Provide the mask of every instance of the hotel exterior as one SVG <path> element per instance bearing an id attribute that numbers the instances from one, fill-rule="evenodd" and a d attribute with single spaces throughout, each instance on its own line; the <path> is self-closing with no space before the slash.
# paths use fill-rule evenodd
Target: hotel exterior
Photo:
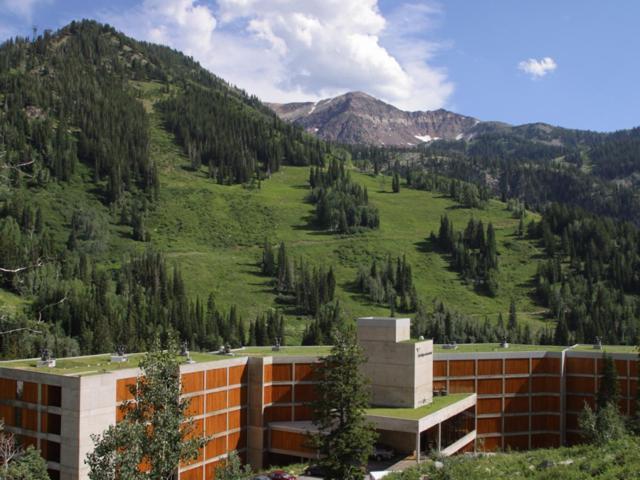
<path id="1" fill-rule="evenodd" d="M 383 318 L 358 319 L 358 339 L 368 359 L 362 371 L 370 380 L 372 403 L 367 415 L 379 433 L 381 442 L 417 459 L 435 449 L 446 455 L 472 450 L 527 449 L 567 445 L 579 441 L 577 418 L 585 403 L 594 404 L 602 367 L 602 351 L 589 346 L 555 347 L 513 345 L 506 349 L 494 344 L 461 345 L 456 349 L 446 349 L 427 340 L 413 341 L 409 336 L 409 319 Z M 191 400 L 188 414 L 194 418 L 196 432 L 213 437 L 194 462 L 180 466 L 180 480 L 214 479 L 216 469 L 229 452 L 236 450 L 242 459 L 256 469 L 318 456 L 308 445 L 308 434 L 314 432 L 310 403 L 314 398 L 315 371 L 330 347 L 252 347 L 235 351 L 232 355 L 193 354 L 194 363 L 181 364 L 182 394 Z M 108 355 L 58 360 L 55 367 L 37 367 L 37 360 L 0 362 L 0 415 L 7 431 L 15 433 L 23 444 L 37 446 L 47 461 L 51 479 L 73 480 L 86 479 L 88 472 L 84 460 L 93 447 L 91 435 L 100 433 L 121 419 L 119 405 L 130 398 L 129 387 L 140 373 L 136 365 L 141 355 L 130 355 L 127 363 L 112 363 Z M 632 414 L 638 377 L 638 357 L 631 347 L 603 347 L 615 359 L 621 390 L 620 408 L 623 413 Z"/>

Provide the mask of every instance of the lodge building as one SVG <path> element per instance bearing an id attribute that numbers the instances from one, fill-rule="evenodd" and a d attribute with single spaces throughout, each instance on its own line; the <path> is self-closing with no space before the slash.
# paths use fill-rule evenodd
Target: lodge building
<path id="1" fill-rule="evenodd" d="M 472 450 L 525 449 L 570 445 L 579 441 L 577 418 L 585 403 L 594 404 L 602 367 L 602 350 L 591 346 L 558 347 L 511 345 L 506 348 L 493 344 L 458 345 L 456 349 L 433 345 L 431 340 L 411 340 L 409 318 L 363 318 L 358 320 L 358 340 L 368 359 L 362 370 L 370 381 L 372 407 L 366 413 L 380 435 L 380 441 L 415 459 L 435 449 L 446 455 Z M 249 347 L 226 354 L 192 354 L 193 362 L 181 364 L 182 393 L 190 399 L 188 414 L 193 417 L 196 433 L 213 437 L 194 462 L 180 466 L 180 480 L 215 479 L 215 470 L 229 452 L 236 450 L 242 459 L 256 469 L 316 457 L 317 453 L 308 446 L 308 435 L 314 432 L 310 403 L 314 397 L 315 371 L 330 347 Z M 93 448 L 91 434 L 98 434 L 121 419 L 120 405 L 131 398 L 129 387 L 140 373 L 136 364 L 142 355 L 128 355 L 128 362 L 113 362 L 108 354 L 56 360 L 55 366 L 40 366 L 37 359 L 0 362 L 0 415 L 7 431 L 14 433 L 23 444 L 37 446 L 47 461 L 52 480 L 79 480 L 87 478 L 86 456 Z M 614 357 L 621 389 L 620 409 L 625 414 L 632 414 L 638 377 L 638 357 L 632 347 L 601 347 Z"/>

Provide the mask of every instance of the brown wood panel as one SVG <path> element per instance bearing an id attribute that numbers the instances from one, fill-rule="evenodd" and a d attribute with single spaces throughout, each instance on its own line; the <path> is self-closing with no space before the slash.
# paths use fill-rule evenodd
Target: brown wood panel
<path id="1" fill-rule="evenodd" d="M 477 410 L 478 414 L 482 414 L 499 413 L 502 411 L 502 400 L 499 398 L 479 398 L 477 401 Z"/>
<path id="2" fill-rule="evenodd" d="M 488 360 L 478 360 L 478 375 L 490 375 L 494 376 L 498 375 L 502 375 L 503 371 L 503 363 L 502 359 L 492 359 Z"/>
<path id="3" fill-rule="evenodd" d="M 583 443 L 583 439 L 584 440 L 580 434 L 575 432 L 567 432 L 566 435 L 566 441 L 567 445 L 571 446 Z"/>
<path id="4" fill-rule="evenodd" d="M 532 412 L 540 412 L 544 411 L 551 412 L 560 412 L 560 397 L 552 396 L 532 396 Z"/>
<path id="5" fill-rule="evenodd" d="M 180 471 L 179 476 L 180 480 L 203 480 L 203 470 L 201 466 L 200 466 L 186 470 Z"/>
<path id="6" fill-rule="evenodd" d="M 21 413 L 22 417 L 21 424 L 21 428 L 33 431 L 38 431 L 37 412 L 38 411 L 29 409 L 23 408 Z"/>
<path id="7" fill-rule="evenodd" d="M 31 382 L 24 382 L 23 385 L 22 401 L 37 404 L 38 402 L 38 384 Z"/>
<path id="8" fill-rule="evenodd" d="M 536 449 L 541 448 L 558 448 L 560 445 L 560 435 L 556 434 L 548 433 L 542 434 L 533 434 L 531 438 L 531 446 Z"/>
<path id="9" fill-rule="evenodd" d="M 206 395 L 206 412 L 213 412 L 227 408 L 227 391 L 221 391 L 210 393 Z"/>
<path id="10" fill-rule="evenodd" d="M 438 361 L 434 360 L 433 363 L 433 373 L 434 377 L 446 377 L 447 375 L 447 362 L 446 360 L 442 360 Z"/>
<path id="11" fill-rule="evenodd" d="M 272 390 L 272 386 L 268 385 L 269 386 L 264 386 L 263 391 L 263 402 L 265 405 L 273 403 L 272 402 L 272 398 L 273 394 Z"/>
<path id="12" fill-rule="evenodd" d="M 3 378 L 0 378 L 0 399 L 16 399 L 16 380 Z"/>
<path id="13" fill-rule="evenodd" d="M 278 421 L 291 421 L 293 416 L 293 407 L 289 406 L 271 406 L 264 409 L 264 415 L 265 423 L 273 422 Z"/>
<path id="14" fill-rule="evenodd" d="M 218 414 L 206 417 L 206 435 L 217 435 L 226 431 L 227 429 L 227 413 Z"/>
<path id="15" fill-rule="evenodd" d="M 447 384 L 446 380 L 434 380 L 433 383 L 433 391 L 446 390 L 447 386 Z"/>
<path id="16" fill-rule="evenodd" d="M 559 393 L 561 388 L 561 384 L 560 377 L 532 377 L 532 393 Z"/>
<path id="17" fill-rule="evenodd" d="M 293 375 L 292 370 L 293 364 L 273 364 L 272 367 L 272 381 L 292 381 Z"/>
<path id="18" fill-rule="evenodd" d="M 517 435 L 513 436 L 508 436 L 504 438 L 505 448 L 509 448 L 513 450 L 524 450 L 528 449 L 529 439 L 528 435 Z"/>
<path id="19" fill-rule="evenodd" d="M 473 393 L 475 388 L 475 384 L 474 380 L 449 380 L 449 393 Z"/>
<path id="20" fill-rule="evenodd" d="M 247 383 L 248 369 L 246 365 L 241 365 L 237 366 L 229 367 L 229 385 L 243 384 Z"/>
<path id="21" fill-rule="evenodd" d="M 292 387 L 289 385 L 272 385 L 272 403 L 290 403 L 292 400 Z"/>
<path id="22" fill-rule="evenodd" d="M 228 435 L 227 446 L 228 451 L 232 451 L 241 449 L 246 448 L 247 444 L 247 438 L 246 431 L 242 430 L 244 431 L 235 432 Z"/>
<path id="23" fill-rule="evenodd" d="M 548 430 L 555 431 L 560 431 L 560 415 L 532 415 L 531 418 L 531 430 L 534 431 Z"/>
<path id="24" fill-rule="evenodd" d="M 529 397 L 527 396 L 525 397 L 505 397 L 504 404 L 505 413 L 518 413 L 529 412 Z"/>
<path id="25" fill-rule="evenodd" d="M 132 377 L 128 378 L 117 380 L 116 387 L 116 401 L 119 402 L 127 400 L 131 400 L 135 397 L 130 391 L 130 386 L 135 386 L 137 381 L 136 377 Z"/>
<path id="26" fill-rule="evenodd" d="M 475 360 L 449 360 L 449 377 L 474 376 L 475 374 Z"/>
<path id="27" fill-rule="evenodd" d="M 263 370 L 263 382 L 266 383 L 271 383 L 272 381 L 273 374 L 272 365 L 270 364 L 268 365 L 264 365 Z"/>
<path id="28" fill-rule="evenodd" d="M 209 459 L 225 454 L 227 451 L 227 437 L 222 435 L 221 437 L 217 437 L 209 441 L 206 446 L 206 458 Z"/>
<path id="29" fill-rule="evenodd" d="M 228 407 L 243 406 L 247 404 L 247 387 L 241 387 L 228 390 Z"/>
<path id="30" fill-rule="evenodd" d="M 502 429 L 502 421 L 501 417 L 493 417 L 489 418 L 477 418 L 477 434 L 501 433 Z"/>
<path id="31" fill-rule="evenodd" d="M 199 395 L 197 396 L 191 397 L 188 399 L 189 403 L 187 408 L 185 411 L 186 416 L 189 417 L 201 415 L 204 413 L 204 405 L 205 395 Z"/>
<path id="32" fill-rule="evenodd" d="M 572 358 L 570 357 L 566 359 L 566 374 L 588 374 L 592 375 L 595 373 L 594 368 L 595 370 L 594 360 L 591 358 Z"/>
<path id="33" fill-rule="evenodd" d="M 638 362 L 636 361 L 632 361 L 629 365 L 629 376 L 638 378 Z"/>
<path id="34" fill-rule="evenodd" d="M 247 416 L 246 409 L 239 410 L 235 410 L 228 413 L 228 426 L 229 430 L 233 430 L 246 427 L 247 423 Z"/>
<path id="35" fill-rule="evenodd" d="M 569 411 L 575 411 L 580 412 L 584 409 L 585 401 L 593 409 L 595 405 L 594 397 L 590 396 L 578 395 L 566 395 L 566 409 Z"/>
<path id="36" fill-rule="evenodd" d="M 204 374 L 203 370 L 198 372 L 195 372 L 183 374 L 181 375 L 182 393 L 191 393 L 204 390 Z"/>
<path id="37" fill-rule="evenodd" d="M 477 392 L 479 395 L 486 394 L 502 394 L 502 379 L 478 379 Z"/>
<path id="38" fill-rule="evenodd" d="M 0 420 L 2 420 L 5 425 L 10 426 L 15 426 L 15 408 L 11 406 L 7 405 L 0 405 Z"/>
<path id="39" fill-rule="evenodd" d="M 313 381 L 317 379 L 317 371 L 318 365 L 310 363 L 300 363 L 295 365 L 295 381 Z"/>
<path id="40" fill-rule="evenodd" d="M 304 453 L 314 453 L 313 449 L 309 448 L 310 439 L 305 435 L 299 433 L 275 430 L 271 430 L 271 446 L 272 448 Z"/>
<path id="41" fill-rule="evenodd" d="M 295 402 L 310 402 L 316 399 L 316 390 L 314 384 L 297 384 L 295 387 Z"/>
<path id="42" fill-rule="evenodd" d="M 221 467 L 224 463 L 220 461 L 211 461 L 213 462 L 206 463 L 204 467 L 205 473 L 205 475 L 204 479 L 207 480 L 211 480 L 215 479 L 215 473 L 216 469 Z"/>
<path id="43" fill-rule="evenodd" d="M 529 374 L 529 358 L 523 359 L 506 359 L 505 364 L 505 374 Z"/>
<path id="44" fill-rule="evenodd" d="M 560 369 L 561 363 L 559 358 L 534 358 L 531 360 L 532 366 L 532 374 L 556 374 L 560 375 L 561 373 Z"/>
<path id="45" fill-rule="evenodd" d="M 312 420 L 313 416 L 313 410 L 310 406 L 306 405 L 296 405 L 294 408 L 294 421 Z"/>
<path id="46" fill-rule="evenodd" d="M 507 378 L 505 381 L 505 393 L 517 393 L 524 394 L 529 392 L 529 385 L 530 379 L 527 377 L 520 378 Z"/>
<path id="47" fill-rule="evenodd" d="M 493 451 L 498 450 L 502 448 L 502 436 L 488 436 L 490 437 L 485 437 L 478 439 L 477 444 L 478 442 L 478 449 L 482 451 Z"/>
<path id="48" fill-rule="evenodd" d="M 565 419 L 565 428 L 568 430 L 580 430 L 579 421 L 579 414 L 577 413 L 567 413 Z"/>
<path id="49" fill-rule="evenodd" d="M 206 371 L 206 388 L 211 389 L 223 387 L 227 385 L 227 368 L 219 368 Z"/>
<path id="50" fill-rule="evenodd" d="M 504 428 L 506 433 L 529 432 L 529 415 L 521 415 L 519 416 L 510 416 L 504 418 Z"/>
<path id="51" fill-rule="evenodd" d="M 595 383 L 594 378 L 586 377 L 567 377 L 566 382 L 566 389 L 567 393 L 595 393 Z"/>

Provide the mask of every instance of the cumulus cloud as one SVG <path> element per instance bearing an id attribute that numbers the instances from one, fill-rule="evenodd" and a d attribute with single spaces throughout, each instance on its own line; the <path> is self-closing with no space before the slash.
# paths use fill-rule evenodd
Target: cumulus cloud
<path id="1" fill-rule="evenodd" d="M 557 64 L 553 58 L 549 57 L 545 57 L 538 60 L 533 58 L 519 62 L 518 69 L 529 75 L 534 79 L 543 77 L 557 68 Z"/>
<path id="2" fill-rule="evenodd" d="M 417 39 L 419 31 L 405 16 L 413 12 L 413 21 L 426 20 L 438 13 L 425 4 L 405 5 L 387 19 L 382 15 L 375 0 L 218 0 L 216 10 L 194 0 L 145 0 L 141 5 L 123 15 L 111 14 L 107 20 L 131 35 L 177 48 L 193 56 L 213 72 L 266 100 L 273 101 L 313 100 L 354 90 L 362 90 L 402 107 L 412 109 L 429 109 L 443 107 L 454 90 L 444 70 L 432 66 L 434 45 Z"/>

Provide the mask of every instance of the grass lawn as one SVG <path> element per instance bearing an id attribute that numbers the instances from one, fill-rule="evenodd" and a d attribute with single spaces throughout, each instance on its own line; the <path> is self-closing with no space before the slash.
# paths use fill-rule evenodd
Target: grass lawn
<path id="1" fill-rule="evenodd" d="M 366 410 L 367 415 L 383 417 L 387 417 L 411 420 L 418 420 L 426 416 L 436 412 L 468 397 L 471 394 L 465 393 L 460 393 L 443 396 L 434 396 L 431 404 L 416 408 L 370 408 Z"/>
<path id="2" fill-rule="evenodd" d="M 37 359 L 0 362 L 0 367 L 34 370 L 42 372 L 63 375 L 86 375 L 133 368 L 137 367 L 145 355 L 141 353 L 128 355 L 128 361 L 119 363 L 110 363 L 110 355 L 97 355 L 58 359 L 57 358 L 55 367 L 37 367 Z M 231 356 L 214 354 L 191 352 L 190 357 L 197 363 L 229 359 Z M 177 357 L 182 362 L 186 359 L 183 357 Z"/>
<path id="3" fill-rule="evenodd" d="M 329 355 L 332 347 L 330 346 L 283 346 L 277 351 L 273 351 L 271 347 L 247 347 L 242 349 L 234 350 L 234 354 L 238 356 L 308 356 L 315 356 L 320 357 Z"/>
<path id="4" fill-rule="evenodd" d="M 479 343 L 477 344 L 458 344 L 458 349 L 447 349 L 443 348 L 443 345 L 434 345 L 434 351 L 437 353 L 448 354 L 452 354 L 470 352 L 498 352 L 502 353 L 526 351 L 561 351 L 570 347 L 547 345 L 532 345 L 510 344 L 508 348 L 503 348 L 497 343 Z"/>

